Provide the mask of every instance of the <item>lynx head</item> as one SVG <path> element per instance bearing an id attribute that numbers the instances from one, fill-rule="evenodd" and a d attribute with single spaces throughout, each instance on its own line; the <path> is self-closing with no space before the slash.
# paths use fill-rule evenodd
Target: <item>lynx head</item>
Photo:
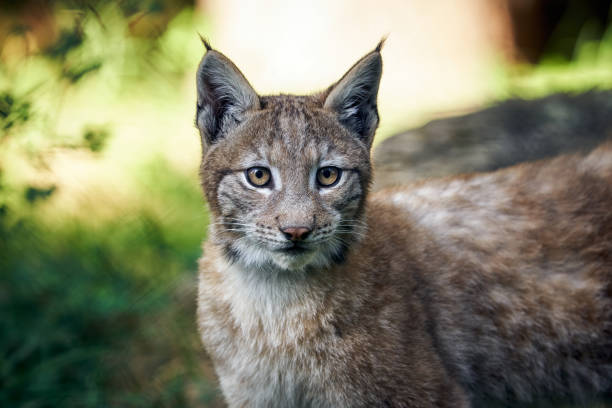
<path id="1" fill-rule="evenodd" d="M 200 132 L 203 152 L 201 171 L 202 184 L 212 214 L 211 239 L 223 246 L 228 257 L 246 267 L 282 271 L 305 271 L 342 261 L 346 251 L 364 232 L 363 208 L 370 180 L 369 152 L 378 120 L 376 100 L 382 68 L 381 42 L 376 49 L 364 56 L 337 82 L 323 92 L 307 96 L 280 95 L 276 96 L 259 96 L 236 66 L 226 57 L 205 43 L 207 51 L 197 70 L 197 104 L 196 123 Z"/>

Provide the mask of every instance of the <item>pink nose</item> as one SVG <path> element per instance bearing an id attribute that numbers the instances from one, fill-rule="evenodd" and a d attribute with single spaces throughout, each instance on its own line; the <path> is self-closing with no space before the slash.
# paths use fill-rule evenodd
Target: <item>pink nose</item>
<path id="1" fill-rule="evenodd" d="M 280 228 L 281 232 L 284 234 L 287 239 L 294 242 L 304 240 L 309 234 L 312 230 L 307 227 L 287 227 L 283 228 Z"/>

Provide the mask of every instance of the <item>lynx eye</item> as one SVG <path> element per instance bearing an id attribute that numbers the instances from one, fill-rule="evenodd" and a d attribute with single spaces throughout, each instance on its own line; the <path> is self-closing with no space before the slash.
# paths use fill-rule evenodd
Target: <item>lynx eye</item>
<path id="1" fill-rule="evenodd" d="M 341 174 L 341 169 L 331 166 L 323 167 L 318 170 L 317 175 L 317 181 L 320 186 L 325 187 L 330 187 L 336 184 L 340 180 Z"/>
<path id="2" fill-rule="evenodd" d="M 247 179 L 252 186 L 257 187 L 264 187 L 269 184 L 271 179 L 271 175 L 270 170 L 264 167 L 253 167 L 246 170 Z"/>

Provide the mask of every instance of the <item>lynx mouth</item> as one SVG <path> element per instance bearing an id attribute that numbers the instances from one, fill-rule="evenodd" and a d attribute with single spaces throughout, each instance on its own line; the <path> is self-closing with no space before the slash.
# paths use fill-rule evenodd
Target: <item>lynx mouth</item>
<path id="1" fill-rule="evenodd" d="M 304 246 L 297 243 L 295 243 L 290 246 L 279 249 L 278 248 L 278 252 L 291 255 L 300 255 L 305 253 L 309 251 L 311 249 L 304 247 Z"/>

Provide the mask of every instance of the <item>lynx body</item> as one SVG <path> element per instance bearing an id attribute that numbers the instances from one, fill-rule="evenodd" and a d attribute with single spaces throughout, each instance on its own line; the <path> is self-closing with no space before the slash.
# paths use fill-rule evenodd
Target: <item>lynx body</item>
<path id="1" fill-rule="evenodd" d="M 382 67 L 379 46 L 356 63 L 338 82 L 323 92 L 309 96 L 258 96 L 233 63 L 208 46 L 197 75 L 198 101 L 196 122 L 202 137 L 203 154 L 200 178 L 213 217 L 200 266 L 198 321 L 203 342 L 214 363 L 225 399 L 231 407 L 462 407 L 486 405 L 491 399 L 511 404 L 543 398 L 568 397 L 582 401 L 612 389 L 612 147 L 604 145 L 590 153 L 525 164 L 491 173 L 428 181 L 367 196 L 371 178 L 369 153 L 378 120 L 376 98 Z"/>

